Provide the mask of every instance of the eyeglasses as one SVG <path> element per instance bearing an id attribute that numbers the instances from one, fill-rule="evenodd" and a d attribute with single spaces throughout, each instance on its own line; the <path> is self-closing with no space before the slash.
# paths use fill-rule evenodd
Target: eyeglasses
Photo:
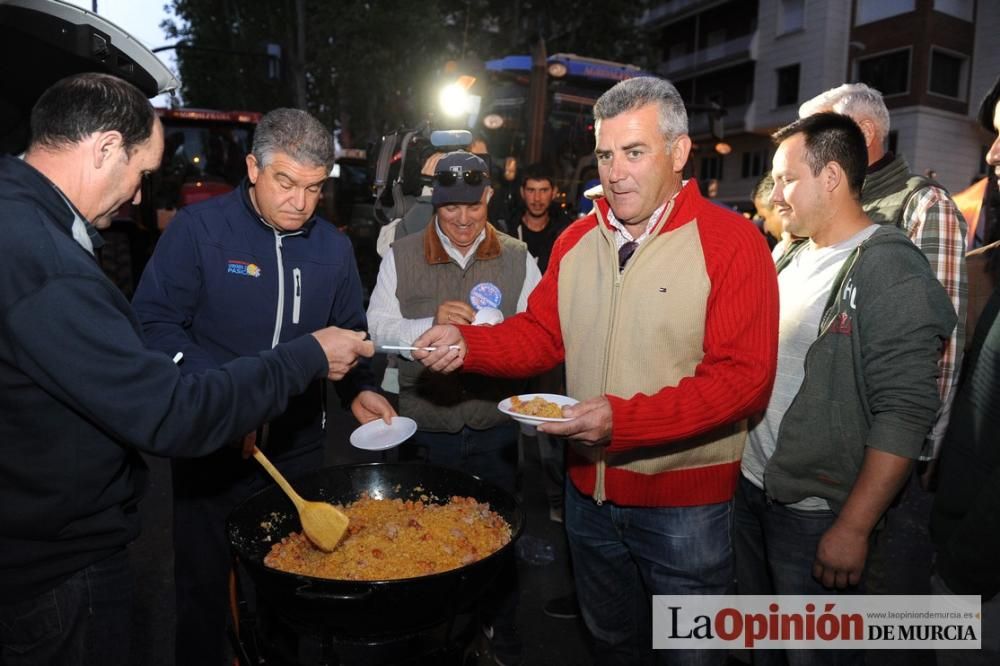
<path id="1" fill-rule="evenodd" d="M 620 271 L 623 271 L 626 265 L 635 252 L 638 246 L 637 241 L 628 241 L 621 246 L 618 251 L 619 265 Z"/>
<path id="2" fill-rule="evenodd" d="M 462 180 L 465 184 L 474 186 L 479 185 L 488 179 L 488 175 L 482 171 L 464 171 L 460 172 L 446 171 L 435 173 L 433 177 L 434 184 L 449 187 L 455 184 L 458 180 Z"/>

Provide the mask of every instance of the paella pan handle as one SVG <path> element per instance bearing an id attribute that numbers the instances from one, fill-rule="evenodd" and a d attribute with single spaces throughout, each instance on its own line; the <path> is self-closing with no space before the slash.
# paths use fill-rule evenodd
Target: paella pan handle
<path id="1" fill-rule="evenodd" d="M 295 593 L 296 597 L 304 600 L 313 601 L 322 601 L 326 600 L 343 601 L 360 601 L 371 597 L 374 592 L 373 588 L 369 587 L 362 591 L 355 593 L 333 593 L 314 590 L 311 585 L 304 585 L 296 588 Z"/>

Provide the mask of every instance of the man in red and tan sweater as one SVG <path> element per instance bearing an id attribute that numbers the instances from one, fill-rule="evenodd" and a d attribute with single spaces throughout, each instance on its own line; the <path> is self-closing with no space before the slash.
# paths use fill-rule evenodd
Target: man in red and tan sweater
<path id="1" fill-rule="evenodd" d="M 571 440 L 565 517 L 581 609 L 595 640 L 597 664 L 645 663 L 651 652 L 650 595 L 728 593 L 732 579 L 731 512 L 746 432 L 746 418 L 766 406 L 775 371 L 777 331 L 776 277 L 766 244 L 752 224 L 704 199 L 693 181 L 682 182 L 681 173 L 691 148 L 684 105 L 674 86 L 663 80 L 644 77 L 620 82 L 595 104 L 597 160 L 605 198 L 597 200 L 594 212 L 573 224 L 555 243 L 546 274 L 529 299 L 528 310 L 495 327 L 434 326 L 413 344 L 438 350 L 413 354 L 429 368 L 447 373 L 458 369 L 503 377 L 529 377 L 565 360 L 568 392 L 581 403 L 565 411 L 569 422 L 544 424 L 539 430 Z M 664 663 L 723 664 L 726 652 L 658 651 L 655 656 Z"/>

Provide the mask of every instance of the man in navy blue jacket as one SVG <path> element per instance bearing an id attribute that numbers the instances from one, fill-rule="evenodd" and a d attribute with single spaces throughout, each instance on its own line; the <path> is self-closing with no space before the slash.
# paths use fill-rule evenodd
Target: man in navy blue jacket
<path id="1" fill-rule="evenodd" d="M 146 348 L 135 312 L 95 261 L 94 252 L 102 243 L 95 228 L 106 228 L 114 211 L 129 199 L 138 202 L 141 177 L 159 166 L 164 132 L 147 98 L 128 82 L 106 74 L 80 74 L 58 82 L 41 96 L 31 114 L 32 139 L 23 160 L 0 156 L 0 370 L 0 663 L 117 665 L 129 663 L 131 599 L 134 586 L 125 547 L 139 534 L 138 502 L 146 485 L 146 469 L 139 451 L 161 456 L 202 456 L 283 412 L 288 400 L 324 376 L 339 380 L 355 365 L 358 355 L 373 356 L 374 349 L 361 332 L 330 328 L 299 336 L 250 358 L 236 359 L 203 373 L 182 375 L 169 356 Z"/>
<path id="2" fill-rule="evenodd" d="M 235 191 L 180 210 L 160 240 L 132 299 L 149 345 L 169 353 L 184 352 L 183 372 L 196 372 L 262 350 L 329 324 L 356 330 L 366 329 L 362 290 L 351 243 L 335 226 L 314 215 L 322 187 L 334 162 L 333 135 L 309 113 L 294 109 L 277 109 L 265 115 L 256 129 L 252 152 L 246 159 L 248 178 Z M 224 448 L 203 459 L 173 460 L 175 581 L 177 600 L 176 663 L 219 666 L 223 660 L 228 604 L 227 587 L 230 564 L 224 519 L 238 503 L 269 482 L 254 461 L 243 460 L 257 443 L 286 475 L 294 476 L 322 466 L 325 416 L 325 384 L 318 379 L 306 392 L 289 402 L 286 412 L 243 438 L 242 445 Z M 363 364 L 335 385 L 340 398 L 361 423 L 396 414 L 386 399 L 372 389 L 376 384 Z"/>

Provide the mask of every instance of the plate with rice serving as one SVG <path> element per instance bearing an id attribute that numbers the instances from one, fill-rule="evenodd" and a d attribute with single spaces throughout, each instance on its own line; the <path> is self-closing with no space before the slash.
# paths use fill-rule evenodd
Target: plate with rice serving
<path id="1" fill-rule="evenodd" d="M 508 397 L 498 404 L 498 410 L 525 425 L 536 426 L 546 422 L 563 422 L 571 420 L 563 416 L 562 407 L 578 404 L 577 400 L 563 395 L 543 393 L 531 393 Z"/>

